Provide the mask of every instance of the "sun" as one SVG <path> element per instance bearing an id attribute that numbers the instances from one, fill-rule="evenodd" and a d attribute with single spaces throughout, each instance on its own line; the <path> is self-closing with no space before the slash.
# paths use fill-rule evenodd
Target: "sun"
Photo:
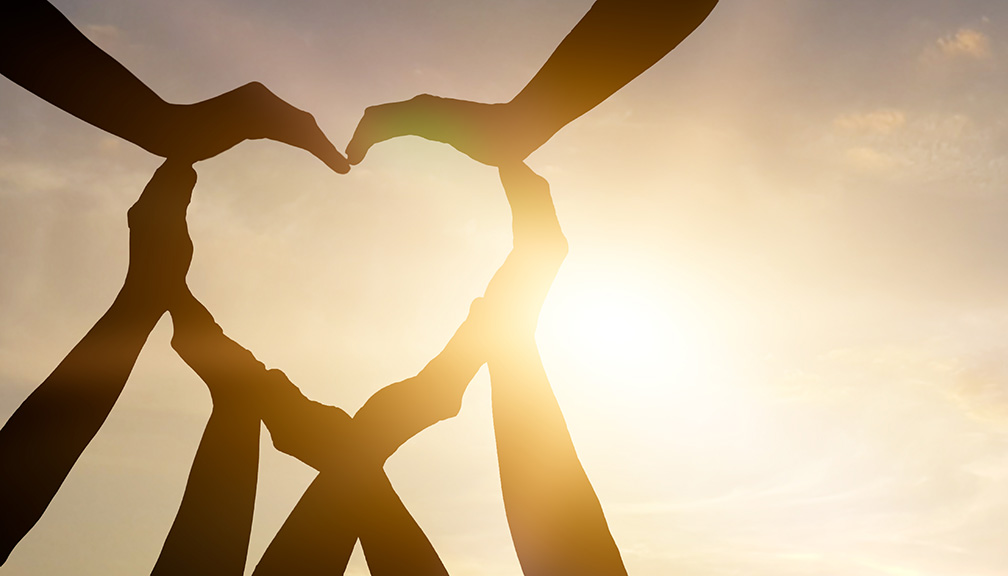
<path id="1" fill-rule="evenodd" d="M 540 319 L 538 338 L 542 347 L 560 351 L 564 362 L 570 362 L 599 378 L 638 382 L 642 385 L 662 385 L 674 380 L 678 386 L 688 386 L 695 382 L 698 371 L 711 354 L 709 331 L 703 320 L 702 310 L 697 303 L 663 288 L 658 281 L 640 272 L 599 267 L 592 267 L 574 271 L 557 279 Z"/>

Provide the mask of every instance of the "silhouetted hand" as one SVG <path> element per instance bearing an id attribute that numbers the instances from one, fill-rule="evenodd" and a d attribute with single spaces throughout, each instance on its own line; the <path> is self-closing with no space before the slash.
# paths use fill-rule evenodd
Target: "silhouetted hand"
<path id="1" fill-rule="evenodd" d="M 355 443 L 352 437 L 352 421 L 349 415 L 340 408 L 315 402 L 305 397 L 281 370 L 273 369 L 267 371 L 259 386 L 261 418 L 270 432 L 274 446 L 278 450 L 294 457 L 318 470 L 328 469 L 347 465 L 348 451 L 354 450 Z"/>
<path id="2" fill-rule="evenodd" d="M 481 314 L 492 328 L 492 349 L 506 348 L 513 341 L 533 341 L 539 315 L 550 286 L 568 251 L 568 243 L 561 230 L 551 196 L 548 182 L 523 163 L 518 162 L 501 166 L 499 173 L 512 213 L 513 249 L 486 289 Z"/>
<path id="3" fill-rule="evenodd" d="M 188 105 L 172 105 L 175 124 L 165 131 L 172 136 L 161 144 L 162 148 L 150 150 L 164 156 L 194 162 L 212 157 L 247 139 L 267 138 L 301 148 L 313 154 L 338 173 L 347 173 L 350 167 L 345 157 L 337 150 L 320 129 L 312 115 L 293 106 L 274 94 L 261 83 L 253 82 L 211 99 Z"/>
<path id="4" fill-rule="evenodd" d="M 169 104 L 112 57 L 95 45 L 46 0 L 20 0 L 2 6 L 0 21 L 0 73 L 47 101 L 81 119 L 163 157 L 193 162 L 209 158 L 247 139 L 268 138 L 302 148 L 312 153 L 337 172 L 344 173 L 350 169 L 348 163 L 323 134 L 311 116 L 280 99 L 261 84 L 254 82 L 208 100 L 189 105 Z"/>
<path id="5" fill-rule="evenodd" d="M 185 277 L 192 259 L 193 245 L 189 236 L 185 216 L 196 180 L 196 173 L 189 163 L 168 159 L 155 173 L 138 200 L 128 211 L 128 219 L 130 230 L 130 262 L 123 291 L 131 291 L 156 304 L 166 310 L 170 299 L 185 291 Z"/>
<path id="6" fill-rule="evenodd" d="M 423 94 L 409 100 L 372 106 L 366 109 L 346 149 L 350 164 L 360 163 L 371 146 L 379 142 L 400 136 L 413 135 L 449 144 L 479 162 L 495 166 L 521 161 L 542 142 L 536 139 L 538 132 L 527 128 L 525 118 L 518 118 L 507 104 L 490 104 L 446 98 Z"/>

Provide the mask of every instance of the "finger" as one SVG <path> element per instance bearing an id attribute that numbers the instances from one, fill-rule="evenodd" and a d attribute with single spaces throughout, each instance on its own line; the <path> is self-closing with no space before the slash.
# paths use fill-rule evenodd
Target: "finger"
<path id="1" fill-rule="evenodd" d="M 345 174 L 350 171 L 350 164 L 347 159 L 332 143 L 316 125 L 310 139 L 315 143 L 301 147 L 310 152 L 326 164 L 329 168 L 338 173 Z"/>
<path id="2" fill-rule="evenodd" d="M 281 100 L 282 104 L 287 108 L 286 113 L 288 117 L 285 121 L 278 124 L 270 137 L 275 140 L 301 148 L 313 154 L 334 171 L 341 174 L 348 173 L 350 165 L 346 157 L 341 154 L 324 133 L 318 125 L 314 117 L 309 113 L 296 108 Z"/>
<path id="3" fill-rule="evenodd" d="M 334 171 L 343 174 L 349 171 L 350 165 L 347 160 L 324 134 L 311 114 L 292 105 L 274 94 L 260 83 L 254 82 L 243 87 L 245 96 L 253 102 L 249 120 L 259 125 L 254 137 L 270 139 L 303 149 L 313 154 Z"/>
<path id="4" fill-rule="evenodd" d="M 435 134 L 431 127 L 437 125 L 441 119 L 431 117 L 434 111 L 431 105 L 436 97 L 424 94 L 408 100 L 367 107 L 346 149 L 348 160 L 352 166 L 362 161 L 371 146 L 377 143 L 400 136 L 415 135 L 438 141 L 444 141 Z"/>

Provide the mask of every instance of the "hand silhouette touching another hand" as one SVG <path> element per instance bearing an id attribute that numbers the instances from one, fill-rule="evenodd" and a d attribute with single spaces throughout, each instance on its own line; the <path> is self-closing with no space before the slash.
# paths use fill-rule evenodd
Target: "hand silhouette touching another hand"
<path id="1" fill-rule="evenodd" d="M 660 60 L 700 25 L 715 6 L 717 0 L 689 0 L 677 2 L 656 2 L 652 0 L 596 0 L 590 9 L 559 45 L 525 87 L 506 104 L 488 104 L 423 95 L 408 100 L 368 108 L 346 150 L 350 164 L 359 163 L 373 144 L 398 136 L 415 135 L 449 144 L 479 162 L 500 167 L 523 160 L 566 125 L 595 107 Z"/>
<path id="2" fill-rule="evenodd" d="M 409 100 L 367 107 L 346 149 L 349 164 L 360 163 L 371 146 L 379 142 L 400 136 L 413 135 L 448 144 L 479 162 L 495 166 L 521 161 L 544 141 L 533 123 L 529 124 L 526 118 L 519 118 L 508 104 L 489 104 L 422 94 Z"/>
<path id="3" fill-rule="evenodd" d="M 138 200 L 128 211 L 128 219 L 130 230 L 130 260 L 124 289 L 134 291 L 147 301 L 154 302 L 163 309 L 167 309 L 171 299 L 186 291 L 185 278 L 192 259 L 193 245 L 189 236 L 185 215 L 196 181 L 196 174 L 191 165 L 180 161 L 168 159 L 155 173 Z"/>
<path id="4" fill-rule="evenodd" d="M 337 173 L 348 173 L 350 165 L 320 129 L 312 115 L 289 104 L 260 83 L 253 82 L 216 97 L 190 105 L 172 105 L 174 123 L 163 132 L 170 136 L 155 145 L 151 151 L 162 156 L 194 162 L 212 157 L 247 139 L 270 139 L 301 148 L 313 154 Z"/>

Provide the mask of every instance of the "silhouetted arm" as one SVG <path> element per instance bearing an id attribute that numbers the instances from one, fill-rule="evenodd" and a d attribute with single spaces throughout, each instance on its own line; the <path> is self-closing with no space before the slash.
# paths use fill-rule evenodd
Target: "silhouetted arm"
<path id="1" fill-rule="evenodd" d="M 194 459 L 180 506 L 152 573 L 158 575 L 195 574 L 220 575 L 242 575 L 244 571 L 253 517 L 258 469 L 260 417 L 254 406 L 261 394 L 255 394 L 255 385 L 266 369 L 252 354 L 226 338 L 206 309 L 187 290 L 172 302 L 171 311 L 174 329 L 172 346 L 208 386 L 213 402 L 213 408 Z"/>
<path id="2" fill-rule="evenodd" d="M 251 83 L 211 99 L 191 105 L 168 104 L 118 62 L 91 42 L 53 6 L 44 0 L 7 0 L 0 9 L 0 73 L 50 103 L 91 124 L 136 144 L 154 154 L 193 162 L 211 157 L 247 139 L 269 138 L 308 150 L 337 172 L 346 172 L 349 167 L 345 159 L 326 138 L 311 115 L 284 102 L 259 83 Z"/>
<path id="3" fill-rule="evenodd" d="M 356 540 L 360 537 L 372 574 L 395 574 L 440 575 L 446 572 L 429 541 L 395 493 L 382 469 L 385 461 L 396 449 L 421 430 L 458 413 L 466 387 L 484 362 L 483 344 L 476 339 L 479 307 L 475 305 L 466 319 L 439 355 L 414 377 L 385 387 L 375 393 L 353 417 L 351 446 L 347 452 L 350 456 L 336 459 L 312 482 L 271 543 L 255 571 L 256 576 L 271 576 L 295 572 L 301 574 L 338 574 L 345 567 Z"/>
<path id="4" fill-rule="evenodd" d="M 541 307 L 568 248 L 558 223 L 546 181 L 523 165 L 501 167 L 500 174 L 513 213 L 514 249 L 489 284 L 484 297 L 489 344 L 488 363 L 491 379 L 493 417 L 505 510 L 518 557 L 525 576 L 549 576 L 557 574 L 575 574 L 593 576 L 625 576 L 626 572 L 598 499 L 576 453 L 562 413 L 551 388 L 537 350 L 535 332 Z"/>
<path id="5" fill-rule="evenodd" d="M 370 572 L 373 576 L 446 576 L 447 572 L 432 545 L 397 495 L 381 467 L 373 465 L 359 465 L 346 461 L 341 469 L 324 471 L 313 482 L 271 543 L 254 571 L 255 576 L 283 576 L 289 574 L 319 576 L 343 573 L 356 542 L 360 538 Z"/>
<path id="6" fill-rule="evenodd" d="M 350 430 L 350 419 L 342 410 L 310 401 L 278 370 L 269 370 L 250 353 L 225 335 L 204 306 L 187 292 L 172 303 L 171 311 L 175 330 L 171 345 L 209 387 L 214 406 L 192 467 L 180 508 L 154 570 L 154 574 L 241 574 L 244 568 L 254 506 L 258 450 L 259 414 L 264 419 L 278 448 L 324 471 L 287 520 L 257 566 L 255 574 L 331 574 L 343 571 L 356 541 L 360 536 L 372 574 L 383 576 L 405 574 L 440 576 L 447 574 L 429 541 L 395 493 L 378 462 L 361 456 L 369 450 L 369 443 L 357 444 L 360 435 Z"/>
<path id="7" fill-rule="evenodd" d="M 535 76 L 511 101 L 505 104 L 487 104 L 422 95 L 407 101 L 374 106 L 367 109 L 346 150 L 351 164 L 359 163 L 373 144 L 396 136 L 415 135 L 449 144 L 480 162 L 499 166 L 522 160 L 568 123 L 599 104 L 666 55 L 701 24 L 716 4 L 716 0 L 598 0 L 562 42 Z"/>
<path id="8" fill-rule="evenodd" d="M 259 445 L 260 417 L 265 421 L 278 448 L 316 467 L 340 458 L 344 462 L 350 418 L 342 410 L 310 401 L 278 370 L 269 370 L 247 350 L 226 336 L 207 309 L 186 290 L 171 306 L 174 333 L 171 345 L 208 386 L 213 402 L 213 409 L 191 469 L 183 500 L 154 570 L 154 574 L 240 574 L 244 571 L 255 500 Z"/>
<path id="9" fill-rule="evenodd" d="M 472 312 L 458 329 L 441 352 L 414 377 L 386 386 L 372 395 L 353 417 L 353 428 L 359 453 L 379 466 L 406 441 L 427 427 L 458 414 L 466 388 L 485 361 L 485 350 L 474 334 L 474 321 Z"/>
<path id="10" fill-rule="evenodd" d="M 239 576 L 244 573 L 253 517 L 258 470 L 260 418 L 246 406 L 215 402 L 194 459 L 180 506 L 152 573 L 156 575 L 188 575 Z M 216 385 L 236 383 L 215 382 Z"/>
<path id="11" fill-rule="evenodd" d="M 0 559 L 5 561 L 12 549 L 39 519 L 74 464 L 110 413 L 150 332 L 166 309 L 169 297 L 183 280 L 191 258 L 191 247 L 184 225 L 184 215 L 195 181 L 195 174 L 189 165 L 167 161 L 155 174 L 129 213 L 130 233 L 130 264 L 124 286 L 110 308 L 41 385 L 32 392 L 0 430 L 0 511 Z M 178 220 L 162 217 L 181 212 L 182 229 L 177 228 Z"/>
<path id="12" fill-rule="evenodd" d="M 171 344 L 180 356 L 207 383 L 215 404 L 240 405 L 255 413 L 269 429 L 275 447 L 317 469 L 322 469 L 343 458 L 351 442 L 351 418 L 341 409 L 309 400 L 279 369 L 268 369 L 250 352 L 226 336 L 203 305 L 186 290 L 178 302 L 172 304 L 171 310 L 175 331 Z"/>

